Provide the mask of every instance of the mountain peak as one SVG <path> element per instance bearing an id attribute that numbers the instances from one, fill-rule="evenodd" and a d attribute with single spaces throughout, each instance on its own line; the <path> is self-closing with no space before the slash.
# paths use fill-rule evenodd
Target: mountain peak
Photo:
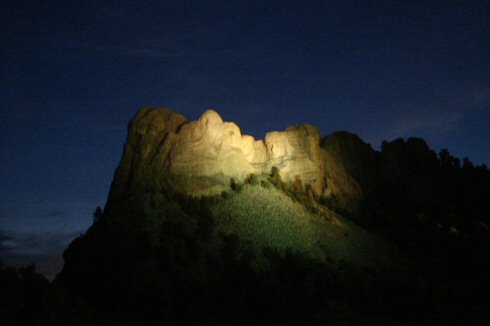
<path id="1" fill-rule="evenodd" d="M 223 121 L 219 113 L 214 110 L 210 109 L 207 109 L 198 120 L 201 122 L 205 123 L 206 125 L 210 124 L 211 125 L 220 125 L 224 122 Z"/>
<path id="2" fill-rule="evenodd" d="M 139 111 L 130 123 L 123 155 L 115 176 L 109 197 L 109 203 L 123 199 L 129 194 L 145 189 L 168 190 L 193 196 L 212 195 L 218 194 L 228 189 L 232 178 L 238 182 L 242 182 L 252 174 L 269 174 L 272 168 L 276 167 L 282 179 L 287 182 L 298 178 L 320 196 L 334 196 L 345 206 L 354 209 L 355 205 L 349 205 L 359 200 L 362 196 L 359 186 L 331 156 L 328 152 L 321 147 L 319 129 L 308 124 L 291 126 L 284 131 L 274 131 L 267 133 L 264 140 L 256 140 L 251 136 L 242 134 L 239 127 L 234 122 L 225 122 L 215 110 L 206 110 L 197 121 L 189 121 L 182 116 L 168 109 L 154 109 L 144 108 Z"/>

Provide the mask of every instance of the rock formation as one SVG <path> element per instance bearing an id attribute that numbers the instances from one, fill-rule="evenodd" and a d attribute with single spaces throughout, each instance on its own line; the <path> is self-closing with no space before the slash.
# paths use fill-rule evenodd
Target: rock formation
<path id="1" fill-rule="evenodd" d="M 238 182 L 242 182 L 251 174 L 269 174 L 273 167 L 277 167 L 283 181 L 289 182 L 298 176 L 305 185 L 310 185 L 315 194 L 329 197 L 334 196 L 347 211 L 354 212 L 356 204 L 362 197 L 360 188 L 356 181 L 348 175 L 342 165 L 328 152 L 321 147 L 319 129 L 310 125 L 300 125 L 289 127 L 284 131 L 268 132 L 264 140 L 255 140 L 252 136 L 242 135 L 238 126 L 231 122 L 224 122 L 218 113 L 208 109 L 197 121 L 188 121 L 182 116 L 167 109 L 152 109 L 144 108 L 139 111 L 129 125 L 128 136 L 120 164 L 116 171 L 109 197 L 108 206 L 112 202 L 121 200 L 135 192 L 169 190 L 195 196 L 219 194 L 229 188 L 231 178 Z"/>

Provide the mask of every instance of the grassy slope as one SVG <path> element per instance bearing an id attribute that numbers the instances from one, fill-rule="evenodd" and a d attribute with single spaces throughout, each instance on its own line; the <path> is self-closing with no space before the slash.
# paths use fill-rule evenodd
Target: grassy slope
<path id="1" fill-rule="evenodd" d="M 334 215 L 338 223 L 332 223 L 308 210 L 302 205 L 275 188 L 268 189 L 258 186 L 245 185 L 239 193 L 234 192 L 227 199 L 220 202 L 212 208 L 212 213 L 215 218 L 218 229 L 222 232 L 236 234 L 242 239 L 249 240 L 256 249 L 266 246 L 274 248 L 282 252 L 289 248 L 294 251 L 307 253 L 319 261 L 332 260 L 336 262 L 344 261 L 358 265 L 362 265 L 374 267 L 392 263 L 398 259 L 396 249 L 389 244 L 369 234 L 364 230 L 338 215 Z"/>

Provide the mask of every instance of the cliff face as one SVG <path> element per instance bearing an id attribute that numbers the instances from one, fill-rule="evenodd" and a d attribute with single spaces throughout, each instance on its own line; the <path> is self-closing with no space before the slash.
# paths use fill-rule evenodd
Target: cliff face
<path id="1" fill-rule="evenodd" d="M 139 111 L 129 125 L 128 136 L 123 155 L 111 188 L 108 204 L 121 200 L 135 192 L 168 190 L 195 196 L 219 194 L 229 188 L 231 177 L 241 183 L 251 174 L 269 174 L 273 166 L 277 167 L 283 181 L 289 182 L 298 176 L 305 185 L 309 184 L 316 194 L 328 197 L 334 196 L 347 211 L 355 211 L 356 204 L 362 197 L 361 189 L 355 180 L 347 174 L 341 162 L 336 159 L 334 152 L 328 152 L 321 147 L 319 130 L 311 125 L 292 126 L 281 132 L 268 132 L 264 140 L 255 140 L 252 136 L 242 135 L 238 126 L 231 122 L 224 122 L 217 112 L 208 109 L 197 121 L 188 121 L 182 116 L 167 109 L 150 109 L 146 108 Z"/>
<path id="2" fill-rule="evenodd" d="M 62 307 L 62 316 L 73 318 L 65 311 L 82 312 L 82 317 L 54 323 L 103 325 L 108 323 L 129 324 L 255 324 L 259 321 L 277 320 L 281 324 L 304 322 L 304 316 L 313 316 L 312 323 L 330 323 L 338 308 L 341 324 L 414 324 L 427 317 L 449 324 L 439 318 L 441 309 L 455 312 L 454 316 L 485 315 L 490 289 L 482 286 L 490 274 L 488 225 L 490 172 L 486 167 L 474 167 L 467 159 L 461 168 L 457 159 L 442 150 L 439 159 L 422 139 L 397 140 L 383 143 L 381 152 L 375 151 L 354 134 L 339 131 L 320 140 L 318 128 L 307 125 L 289 127 L 284 132 L 269 132 L 263 141 L 243 134 L 235 124 L 223 121 L 215 111 L 207 111 L 194 122 L 166 109 L 141 109 L 130 123 L 127 141 L 102 215 L 96 213 L 93 225 L 64 251 L 65 264 L 56 282 L 69 291 L 69 302 L 82 303 L 82 308 L 60 304 L 58 292 L 52 307 Z M 318 197 L 297 183 L 296 177 L 308 184 Z M 374 231 L 392 240 L 393 245 L 367 231 Z M 453 292 L 455 276 L 464 291 Z M 357 319 L 344 321 L 349 308 Z M 252 173 L 261 175 L 239 186 Z M 226 194 L 210 198 L 198 196 L 218 194 L 225 189 Z M 346 219 L 343 211 L 351 213 Z"/>

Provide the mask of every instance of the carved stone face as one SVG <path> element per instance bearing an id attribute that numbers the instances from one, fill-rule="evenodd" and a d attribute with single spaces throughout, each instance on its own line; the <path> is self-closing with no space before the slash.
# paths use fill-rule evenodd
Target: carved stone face
<path id="1" fill-rule="evenodd" d="M 166 184 L 181 192 L 196 196 L 217 194 L 227 187 L 231 178 L 242 183 L 251 173 L 260 174 L 269 174 L 272 167 L 277 167 L 283 181 L 290 182 L 297 176 L 317 194 L 326 194 L 325 179 L 329 181 L 328 193 L 334 193 L 340 200 L 346 195 L 353 198 L 360 198 L 361 194 L 357 183 L 347 175 L 341 166 L 336 165 L 320 145 L 319 130 L 311 125 L 301 125 L 289 127 L 283 132 L 275 131 L 267 133 L 264 141 L 260 140 L 256 141 L 252 136 L 242 135 L 238 126 L 231 122 L 224 122 L 218 113 L 208 109 L 198 120 L 189 122 L 183 117 L 167 109 L 154 110 L 146 109 L 139 112 L 132 122 L 125 151 L 117 175 L 126 177 L 116 178 L 111 193 L 123 192 L 133 184 L 150 186 L 155 183 L 159 185 Z"/>

